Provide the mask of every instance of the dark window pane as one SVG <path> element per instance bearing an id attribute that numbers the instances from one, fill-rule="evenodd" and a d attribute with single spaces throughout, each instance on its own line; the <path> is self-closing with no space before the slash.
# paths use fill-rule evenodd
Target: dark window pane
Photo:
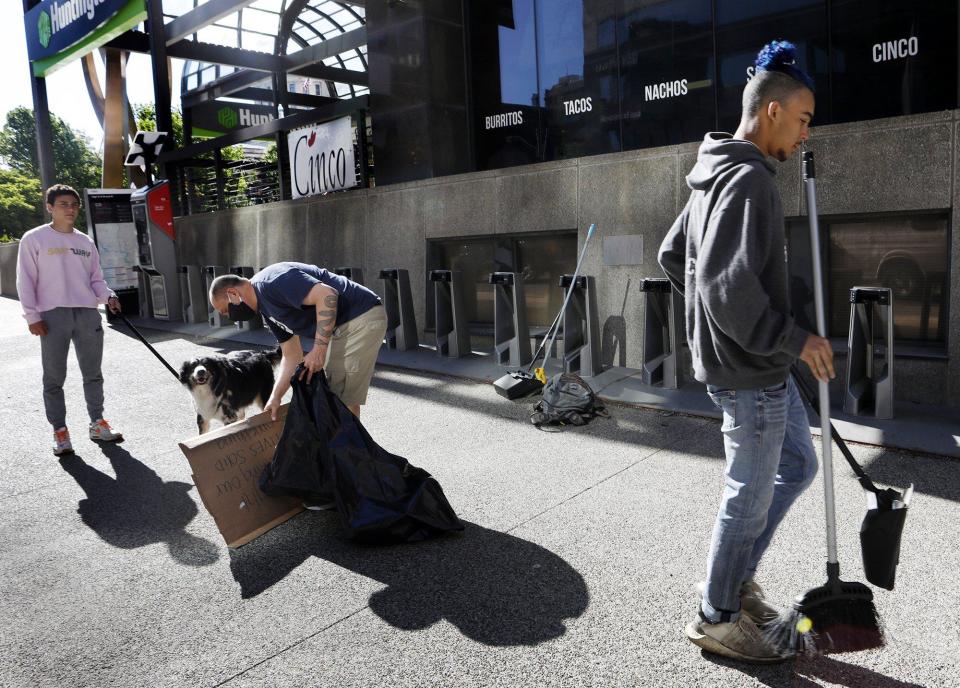
<path id="1" fill-rule="evenodd" d="M 540 98 L 545 114 L 544 159 L 560 159 L 620 150 L 619 106 L 616 80 L 617 76 L 616 43 L 612 40 L 615 30 L 613 5 L 597 0 L 540 0 L 537 12 Z M 608 27 L 604 37 L 598 27 L 605 23 Z"/>
<path id="2" fill-rule="evenodd" d="M 798 325 L 809 332 L 817 332 L 813 285 L 813 270 L 809 226 L 807 218 L 787 219 L 786 226 L 787 249 L 789 272 L 789 292 L 793 315 Z M 821 257 L 822 263 L 825 270 L 825 258 Z M 821 222 L 821 234 L 825 226 Z M 821 252 L 824 242 L 821 236 Z"/>
<path id="3" fill-rule="evenodd" d="M 831 4 L 833 67 L 833 119 L 839 122 L 950 109 L 957 106 L 957 3 L 944 0 L 834 0 Z"/>
<path id="4" fill-rule="evenodd" d="M 645 0 L 624 0 L 622 17 L 618 23 L 618 41 L 620 45 L 620 63 L 624 149 L 651 147 L 698 140 L 706 132 L 715 129 L 713 44 L 711 0 L 672 0 L 651 4 Z"/>
<path id="5" fill-rule="evenodd" d="M 752 73 L 752 68 L 758 52 L 771 39 L 786 39 L 794 43 L 798 50 L 798 65 L 813 77 L 817 90 L 816 122 L 821 123 L 829 122 L 829 90 L 826 4 L 824 0 L 775 0 L 771 2 L 752 0 L 716 0 L 717 26 L 719 129 L 730 133 L 737 128 L 741 113 L 741 101 L 743 89 Z"/>
<path id="6" fill-rule="evenodd" d="M 569 233 L 538 237 L 525 237 L 517 240 L 518 270 L 523 276 L 526 296 L 526 311 L 529 327 L 549 327 L 560 308 L 564 297 L 563 291 L 559 286 L 560 275 L 572 273 L 576 266 L 577 252 L 577 233 Z"/>
<path id="7" fill-rule="evenodd" d="M 464 286 L 464 308 L 468 322 L 474 325 L 493 326 L 493 286 L 488 283 L 489 273 L 495 271 L 517 271 L 525 279 L 528 324 L 532 327 L 545 327 L 551 324 L 562 303 L 563 293 L 559 286 L 560 275 L 574 271 L 576 261 L 577 235 L 573 231 L 540 236 L 522 237 L 501 236 L 437 241 L 430 242 L 428 253 L 428 269 L 448 269 L 461 271 Z M 433 285 L 428 281 L 429 292 L 427 299 L 428 310 L 434 308 Z M 428 313 L 428 327 L 433 325 L 434 315 Z"/>
<path id="8" fill-rule="evenodd" d="M 536 26 L 533 0 L 474 0 L 470 5 L 471 74 L 474 100 L 474 123 L 478 169 L 492 169 L 542 161 L 538 131 L 540 120 L 536 57 Z"/>
<path id="9" fill-rule="evenodd" d="M 849 289 L 854 286 L 890 287 L 893 293 L 894 335 L 899 342 L 945 343 L 947 276 L 949 250 L 947 219 L 935 216 L 913 217 L 829 223 L 829 328 L 832 336 L 847 337 L 849 322 Z"/>
<path id="10" fill-rule="evenodd" d="M 492 238 L 461 240 L 438 242 L 439 251 L 438 262 L 434 269 L 444 269 L 460 271 L 463 286 L 464 310 L 468 323 L 493 324 L 493 310 L 492 287 L 488 282 L 489 273 L 494 269 L 495 242 Z M 433 283 L 428 281 L 428 287 L 433 290 Z"/>

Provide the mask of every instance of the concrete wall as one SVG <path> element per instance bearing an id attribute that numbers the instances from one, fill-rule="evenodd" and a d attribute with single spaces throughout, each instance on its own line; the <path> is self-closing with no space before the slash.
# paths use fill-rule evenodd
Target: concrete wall
<path id="1" fill-rule="evenodd" d="M 637 286 L 637 278 L 661 275 L 655 259 L 659 244 L 690 194 L 683 179 L 696 159 L 697 143 L 680 145 L 453 176 L 176 219 L 182 262 L 264 265 L 277 260 L 300 260 L 332 267 L 347 265 L 363 267 L 368 286 L 382 293 L 382 282 L 375 278 L 381 268 L 397 267 L 409 269 L 419 325 L 424 326 L 426 241 L 437 238 L 579 229 L 581 247 L 590 223 L 599 226 L 584 263 L 584 272 L 597 276 L 598 303 L 605 336 L 604 361 L 638 368 L 642 353 L 643 300 Z M 814 128 L 808 147 L 816 153 L 820 212 L 823 216 L 926 209 L 951 210 L 951 227 L 957 227 L 960 187 L 954 182 L 960 163 L 960 110 Z M 895 380 L 898 398 L 915 402 L 960 405 L 960 241 L 954 231 L 951 237 L 951 270 L 948 350 L 945 358 L 898 358 Z M 643 244 L 642 263 L 629 266 L 603 266 L 602 253 L 603 236 L 641 235 Z M 780 166 L 777 179 L 787 217 L 803 213 L 804 196 L 797 158 Z M 842 373 L 833 389 L 838 395 L 842 387 Z"/>
<path id="2" fill-rule="evenodd" d="M 16 267 L 19 242 L 12 242 L 0 244 L 0 295 L 15 298 L 17 297 L 16 283 Z"/>

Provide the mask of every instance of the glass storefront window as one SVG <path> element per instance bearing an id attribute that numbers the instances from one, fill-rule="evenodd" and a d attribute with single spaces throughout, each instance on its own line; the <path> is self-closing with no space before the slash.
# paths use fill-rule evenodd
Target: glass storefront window
<path id="1" fill-rule="evenodd" d="M 565 294 L 559 284 L 560 275 L 572 273 L 575 268 L 577 253 L 577 233 L 521 238 L 516 241 L 517 269 L 523 276 L 527 306 L 526 311 L 529 327 L 549 327 L 560 308 Z"/>
<path id="2" fill-rule="evenodd" d="M 850 313 L 849 292 L 853 286 L 889 287 L 893 292 L 894 340 L 900 344 L 923 345 L 941 348 L 946 344 L 949 240 L 948 220 L 944 214 L 872 218 L 821 220 L 828 326 L 831 337 L 847 339 Z M 807 329 L 814 330 L 813 292 L 808 227 L 806 218 L 788 222 L 788 246 L 791 300 L 798 323 Z"/>
<path id="3" fill-rule="evenodd" d="M 536 57 L 536 25 L 534 0 L 485 0 L 470 2 L 471 76 L 472 80 L 476 162 L 478 169 L 493 169 L 538 162 L 543 159 L 539 135 L 540 119 Z"/>
<path id="4" fill-rule="evenodd" d="M 958 4 L 944 0 L 832 0 L 831 5 L 833 90 L 833 121 L 840 122 L 950 109 L 957 106 L 957 54 Z"/>
<path id="5" fill-rule="evenodd" d="M 899 341 L 921 343 L 944 343 L 946 332 L 946 305 L 949 245 L 946 218 L 920 217 L 829 223 L 828 257 L 830 268 L 829 303 L 830 331 L 833 336 L 847 337 L 849 322 L 849 289 L 854 286 L 890 287 L 893 291 L 894 337 Z"/>
<path id="6" fill-rule="evenodd" d="M 538 6 L 537 34 L 540 105 L 544 108 L 544 156 L 547 160 L 568 158 L 620 150 L 619 102 L 615 34 L 615 13 L 612 3 L 595 0 L 551 0 L 548 4 L 541 1 Z"/>
<path id="7" fill-rule="evenodd" d="M 813 77 L 817 91 L 816 122 L 830 122 L 827 22 L 826 0 L 716 0 L 716 36 L 718 63 L 718 124 L 721 131 L 734 132 L 740 120 L 743 88 L 753 73 L 753 67 L 757 54 L 765 41 L 763 37 L 779 38 L 789 40 L 797 46 L 799 66 Z"/>
<path id="8" fill-rule="evenodd" d="M 652 4 L 647 0 L 623 0 L 623 11 L 618 23 L 623 139 L 625 149 L 653 147 L 701 139 L 704 133 L 715 129 L 714 60 L 711 0 L 667 0 Z"/>

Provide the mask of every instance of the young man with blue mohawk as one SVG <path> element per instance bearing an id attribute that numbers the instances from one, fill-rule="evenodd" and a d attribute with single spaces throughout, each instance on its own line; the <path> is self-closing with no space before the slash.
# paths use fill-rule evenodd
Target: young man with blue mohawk
<path id="1" fill-rule="evenodd" d="M 830 342 L 799 327 L 791 315 L 784 249 L 784 218 L 772 158 L 784 163 L 807 140 L 815 104 L 813 80 L 796 65 L 796 49 L 786 41 L 775 41 L 762 48 L 756 63 L 756 74 L 744 87 L 740 125 L 734 134 L 707 133 L 700 147 L 697 163 L 687 177 L 691 197 L 660 247 L 659 262 L 668 278 L 686 297 L 686 328 L 696 379 L 706 384 L 711 399 L 722 412 L 726 461 L 725 484 L 708 555 L 706 581 L 699 585 L 700 600 L 697 618 L 686 627 L 686 636 L 705 651 L 744 661 L 767 663 L 787 658 L 763 637 L 762 626 L 778 615 L 753 579 L 757 567 L 787 509 L 815 478 L 817 463 L 805 409 L 788 371 L 798 356 L 821 381 L 834 377 Z"/>

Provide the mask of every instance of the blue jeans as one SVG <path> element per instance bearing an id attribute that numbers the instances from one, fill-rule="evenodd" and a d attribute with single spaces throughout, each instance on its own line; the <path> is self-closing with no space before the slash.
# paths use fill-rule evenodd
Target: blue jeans
<path id="1" fill-rule="evenodd" d="M 723 411 L 723 432 L 726 460 L 725 485 L 713 533 L 707 568 L 707 590 L 701 604 L 702 613 L 711 622 L 734 620 L 739 614 L 741 584 L 751 579 L 778 526 L 795 500 L 811 483 L 817 473 L 817 460 L 810 433 L 806 411 L 792 378 L 786 382 L 761 390 L 731 390 L 707 386 L 711 400 Z"/>

